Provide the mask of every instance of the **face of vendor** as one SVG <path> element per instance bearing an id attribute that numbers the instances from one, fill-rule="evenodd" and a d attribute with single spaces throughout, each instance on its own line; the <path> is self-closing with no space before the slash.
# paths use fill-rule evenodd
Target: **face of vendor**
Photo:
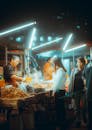
<path id="1" fill-rule="evenodd" d="M 20 60 L 18 59 L 13 59 L 12 62 L 13 67 L 16 67 L 20 62 Z"/>

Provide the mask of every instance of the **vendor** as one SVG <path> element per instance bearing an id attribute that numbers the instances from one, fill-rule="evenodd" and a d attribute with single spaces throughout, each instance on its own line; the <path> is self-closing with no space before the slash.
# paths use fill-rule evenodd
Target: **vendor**
<path id="1" fill-rule="evenodd" d="M 49 58 L 45 64 L 44 63 L 43 69 L 44 79 L 47 80 L 52 80 L 53 76 L 54 71 L 55 72 L 54 59 L 57 57 L 54 56 L 50 58 Z"/>
<path id="2" fill-rule="evenodd" d="M 18 56 L 13 55 L 11 58 L 9 63 L 5 66 L 4 67 L 4 77 L 6 84 L 10 84 L 16 87 L 17 87 L 19 82 L 23 81 L 23 78 L 16 75 L 16 70 L 18 63 L 19 65 L 20 59 Z"/>

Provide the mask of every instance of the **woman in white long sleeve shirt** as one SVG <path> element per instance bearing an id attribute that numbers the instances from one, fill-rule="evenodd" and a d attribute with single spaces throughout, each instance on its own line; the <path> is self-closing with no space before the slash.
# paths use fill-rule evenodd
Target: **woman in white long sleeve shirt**
<path id="1" fill-rule="evenodd" d="M 53 91 L 55 92 L 59 90 L 65 90 L 65 86 L 66 78 L 66 73 L 62 68 L 58 68 L 56 71 L 55 75 L 54 73 L 53 84 Z"/>
<path id="2" fill-rule="evenodd" d="M 63 65 L 61 61 L 61 59 L 57 59 L 53 62 L 55 63 L 55 67 L 56 73 L 55 73 L 53 81 L 54 81 L 53 84 L 53 91 L 55 94 L 55 98 L 56 112 L 56 118 L 57 120 L 56 125 L 57 125 L 56 129 L 60 129 L 62 126 L 62 130 L 63 129 L 65 121 L 65 114 L 66 116 L 65 111 L 65 105 L 64 100 L 65 92 L 66 86 L 65 88 L 66 76 L 66 70 Z"/>

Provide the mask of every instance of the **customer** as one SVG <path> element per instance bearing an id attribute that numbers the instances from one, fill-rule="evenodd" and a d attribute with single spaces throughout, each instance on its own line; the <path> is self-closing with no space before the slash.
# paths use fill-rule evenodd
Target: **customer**
<path id="1" fill-rule="evenodd" d="M 83 57 L 79 57 L 77 60 L 77 68 L 72 71 L 70 79 L 70 84 L 71 90 L 73 94 L 73 96 L 75 103 L 75 109 L 76 123 L 76 127 L 80 127 L 81 124 L 83 124 L 86 117 L 85 108 L 84 110 L 84 105 L 86 101 L 85 90 L 86 90 L 85 87 L 86 87 L 85 82 L 84 74 L 85 60 Z"/>
<path id="2" fill-rule="evenodd" d="M 58 130 L 62 129 L 63 130 L 64 128 L 65 121 L 66 119 L 65 108 L 65 104 L 64 100 L 65 92 L 67 89 L 65 86 L 66 78 L 66 70 L 61 61 L 62 60 L 58 58 L 54 60 L 55 68 L 55 73 L 53 81 L 54 81 L 53 84 L 53 92 L 55 93 L 55 97 L 56 111 L 56 120 L 57 118 L 56 125 L 57 125 L 56 129 Z"/>
<path id="3" fill-rule="evenodd" d="M 89 74 L 88 72 L 87 79 L 87 94 L 88 108 L 88 130 L 92 130 L 92 66 L 88 68 L 87 67 Z"/>

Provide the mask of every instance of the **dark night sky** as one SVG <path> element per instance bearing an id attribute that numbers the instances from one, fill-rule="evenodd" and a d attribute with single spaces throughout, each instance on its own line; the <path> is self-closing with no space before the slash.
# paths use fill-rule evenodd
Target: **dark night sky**
<path id="1" fill-rule="evenodd" d="M 53 32 L 59 34 L 65 33 L 71 31 L 72 31 L 79 36 L 90 41 L 91 40 L 92 40 L 91 34 L 92 32 L 91 28 L 92 18 L 92 12 L 91 1 L 87 0 L 47 0 L 32 0 L 24 0 L 0 0 L 0 30 L 25 22 L 30 21 L 36 20 L 39 26 L 42 30 L 42 31 L 47 33 L 48 34 L 52 33 Z"/>

